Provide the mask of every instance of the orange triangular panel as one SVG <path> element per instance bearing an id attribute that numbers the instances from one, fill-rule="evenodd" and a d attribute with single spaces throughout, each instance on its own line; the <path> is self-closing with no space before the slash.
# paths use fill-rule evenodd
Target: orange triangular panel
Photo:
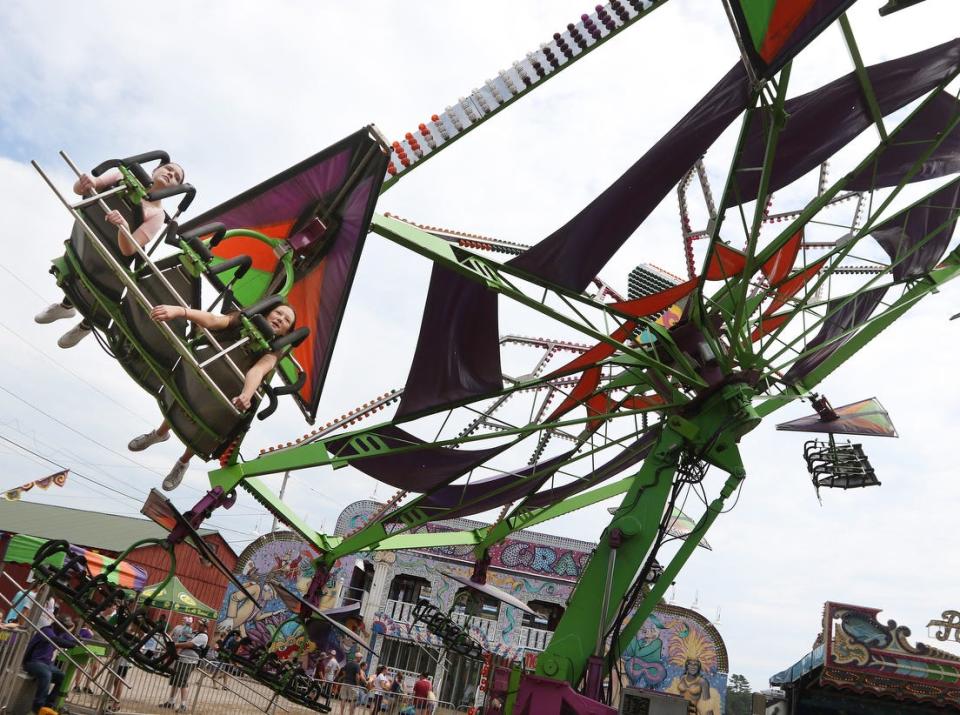
<path id="1" fill-rule="evenodd" d="M 787 280 L 777 287 L 774 299 L 770 306 L 764 312 L 765 315 L 770 315 L 775 312 L 784 305 L 814 276 L 822 269 L 826 259 L 824 259 L 802 270 Z"/>
<path id="2" fill-rule="evenodd" d="M 686 282 L 655 294 L 632 300 L 619 302 L 610 305 L 614 308 L 631 316 L 644 317 L 657 313 L 667 308 L 693 291 L 700 279 L 694 278 Z"/>
<path id="3" fill-rule="evenodd" d="M 722 243 L 718 243 L 713 252 L 706 273 L 706 280 L 724 280 L 742 273 L 746 263 L 746 258 L 744 254 Z"/>
<path id="4" fill-rule="evenodd" d="M 800 249 L 803 237 L 803 229 L 797 231 L 781 248 L 764 263 L 761 269 L 770 284 L 775 285 L 785 279 L 792 269 Z"/>
<path id="5" fill-rule="evenodd" d="M 762 317 L 760 323 L 751 335 L 751 341 L 755 341 L 775 330 L 785 323 L 789 318 L 793 316 L 793 313 L 785 313 L 776 316 Z"/>

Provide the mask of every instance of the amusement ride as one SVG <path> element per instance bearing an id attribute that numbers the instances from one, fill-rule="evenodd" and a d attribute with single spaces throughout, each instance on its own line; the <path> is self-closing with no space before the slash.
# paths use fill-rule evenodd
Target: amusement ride
<path id="1" fill-rule="evenodd" d="M 816 489 L 879 485 L 874 468 L 853 435 L 896 436 L 892 423 L 875 397 L 836 408 L 817 390 L 819 384 L 919 302 L 960 274 L 960 251 L 948 249 L 960 208 L 959 40 L 872 65 L 864 64 L 847 11 L 855 0 L 723 0 L 740 53 L 714 86 L 614 183 L 548 237 L 529 246 L 433 228 L 377 211 L 378 197 L 445 149 L 591 52 L 667 4 L 667 0 L 612 0 L 567 25 L 532 52 L 392 143 L 372 124 L 189 221 L 181 221 L 196 193 L 187 183 L 153 190 L 146 165 L 170 161 L 162 150 L 105 162 L 91 172 L 120 171 L 117 184 L 74 200 L 34 164 L 74 219 L 74 230 L 50 272 L 114 359 L 156 401 L 176 436 L 199 457 L 219 460 L 206 494 L 184 514 L 153 489 L 142 511 L 170 532 L 164 540 L 175 573 L 174 544 L 190 541 L 256 603 L 257 599 L 196 534 L 206 519 L 246 492 L 317 551 L 316 572 L 305 594 L 274 586 L 313 639 L 335 628 L 364 647 L 361 638 L 318 607 L 337 559 L 361 552 L 456 545 L 473 546 L 472 592 L 526 610 L 524 603 L 487 582 L 490 549 L 514 533 L 614 497 L 621 497 L 534 672 L 515 667 L 505 692 L 505 710 L 513 713 L 610 712 L 612 675 L 621 654 L 747 476 L 739 446 L 772 412 L 797 401 L 809 401 L 812 415 L 777 427 L 816 434 L 802 450 Z M 280 399 L 292 399 L 312 426 L 357 264 L 368 232 L 418 254 L 433 264 L 418 341 L 405 382 L 324 426 L 277 446 L 250 449 L 245 438 L 254 418 L 269 417 Z M 149 618 L 150 598 L 138 600 L 101 574 L 94 577 L 70 544 L 53 541 L 36 556 L 35 569 L 117 652 L 154 672 L 169 672 L 176 657 L 162 621 Z M 344 537 L 320 533 L 271 490 L 264 477 L 303 469 L 349 465 L 398 491 L 365 523 Z M 597 277 L 610 258 L 673 190 L 677 191 L 686 274 L 664 289 L 625 298 Z M 287 698 L 325 713 L 330 701 L 294 658 L 282 660 L 264 643 L 225 654 L 245 672 Z M 838 26 L 852 58 L 853 71 L 810 92 L 790 94 L 792 62 L 825 28 Z M 141 201 L 180 200 L 161 232 L 131 258 L 121 254 L 108 212 L 119 211 L 133 227 Z M 582 337 L 577 341 L 500 334 L 498 312 L 517 304 Z M 158 323 L 150 313 L 158 305 L 239 313 L 238 331 L 230 342 L 181 318 Z M 415 615 L 452 652 L 480 658 L 483 648 L 447 614 L 423 601 Z M 250 410 L 236 404 L 251 357 L 266 351 L 278 356 L 274 378 L 261 384 Z M 670 559 L 663 559 L 662 545 L 677 536 L 672 522 L 690 494 L 704 505 Z M 873 148 L 833 177 L 829 161 L 867 129 L 877 136 Z M 438 522 L 500 509 L 490 526 L 469 532 L 430 529 Z M 778 206 L 772 194 L 816 173 L 816 189 L 802 204 Z M 278 336 L 264 317 L 283 302 L 296 309 L 299 328 Z M 909 184 L 936 180 L 937 185 L 916 201 L 895 210 L 894 201 Z M 523 375 L 505 371 L 502 356 L 512 349 L 533 357 Z M 730 127 L 738 127 L 733 154 L 714 157 L 710 149 Z M 890 0 L 879 9 L 889 23 L 913 0 Z M 711 186 L 705 166 L 728 166 L 723 186 Z M 141 648 L 151 638 L 163 639 L 167 648 L 147 653 Z"/>

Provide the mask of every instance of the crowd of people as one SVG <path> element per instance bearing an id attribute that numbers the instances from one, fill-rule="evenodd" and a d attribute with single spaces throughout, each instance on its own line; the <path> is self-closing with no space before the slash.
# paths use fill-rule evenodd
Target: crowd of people
<path id="1" fill-rule="evenodd" d="M 320 653 L 314 661 L 313 677 L 323 682 L 326 696 L 341 703 L 340 712 L 354 714 L 358 711 L 396 715 L 431 715 L 438 705 L 430 674 L 422 673 L 408 688 L 403 672 L 389 672 L 387 666 L 381 665 L 371 674 L 362 653 L 358 651 L 340 661 L 335 650 Z M 29 618 L 37 627 L 26 648 L 22 667 L 38 682 L 33 707 L 35 712 L 54 704 L 64 679 L 64 664 L 57 661 L 58 650 L 74 647 L 81 642 L 97 640 L 95 634 L 81 622 L 75 623 L 70 616 L 60 611 L 59 604 L 51 596 L 41 607 L 36 590 L 25 589 L 15 594 L 3 623 L 4 628 L 22 628 Z M 187 616 L 169 632 L 177 653 L 177 661 L 169 680 L 169 693 L 160 708 L 184 712 L 190 708 L 190 690 L 193 672 L 200 666 L 209 677 L 211 686 L 226 690 L 229 665 L 217 657 L 224 644 L 220 636 L 210 645 L 206 621 Z M 106 688 L 114 698 L 107 711 L 119 710 L 121 694 L 131 663 L 123 657 L 118 657 L 108 665 L 112 672 L 106 680 L 97 678 L 102 664 L 92 657 L 74 679 L 74 693 L 98 694 Z M 154 639 L 144 645 L 145 649 L 160 647 Z M 31 618 L 32 610 L 37 610 L 36 618 Z"/>
<path id="2" fill-rule="evenodd" d="M 329 696 L 343 702 L 342 712 L 355 713 L 357 709 L 369 708 L 374 713 L 385 712 L 400 715 L 416 715 L 433 712 L 437 705 L 437 698 L 433 691 L 432 681 L 427 673 L 422 673 L 410 689 L 405 686 L 403 672 L 389 673 L 386 666 L 380 665 L 372 675 L 367 672 L 367 664 L 360 651 L 356 651 L 352 659 L 348 658 L 341 664 L 335 650 L 321 654 L 313 677 L 329 682 Z"/>

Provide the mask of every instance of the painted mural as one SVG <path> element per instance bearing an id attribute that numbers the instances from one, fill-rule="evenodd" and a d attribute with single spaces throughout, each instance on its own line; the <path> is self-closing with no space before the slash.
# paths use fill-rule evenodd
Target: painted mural
<path id="1" fill-rule="evenodd" d="M 573 540 L 561 540 L 585 547 L 580 549 L 531 542 L 526 540 L 508 539 L 490 548 L 491 567 L 541 576 L 576 581 L 580 576 L 589 557 L 593 545 Z M 361 528 L 376 510 L 374 502 L 357 502 L 345 508 L 338 526 L 338 534 L 343 529 L 349 532 Z M 473 545 L 457 545 L 426 548 L 418 551 L 456 560 L 473 562 Z M 431 523 L 415 529 L 410 533 L 439 533 L 487 526 L 477 521 L 458 519 L 448 523 Z"/>
<path id="2" fill-rule="evenodd" d="M 470 576 L 471 567 L 452 562 L 445 562 L 438 565 L 437 560 L 423 552 L 378 552 L 374 560 L 390 565 L 387 583 L 396 575 L 411 575 L 426 579 L 431 584 L 431 600 L 441 611 L 449 612 L 462 585 L 443 575 L 442 571 L 463 576 Z M 468 631 L 484 648 L 498 655 L 513 658 L 521 658 L 524 650 L 520 642 L 522 623 L 522 612 L 503 605 L 496 620 L 473 618 L 468 625 Z M 572 591 L 572 584 L 529 577 L 522 573 L 506 573 L 490 569 L 487 581 L 526 602 L 532 600 L 565 605 Z M 413 626 L 393 620 L 385 608 L 375 612 L 373 627 L 375 633 L 401 638 L 412 639 L 425 645 L 440 647 L 440 642 L 420 625 Z M 390 606 L 384 601 L 380 606 Z"/>
<path id="3" fill-rule="evenodd" d="M 636 636 L 622 655 L 623 668 L 632 686 L 661 691 L 682 696 L 695 708 L 697 715 L 721 715 L 724 711 L 728 666 L 726 650 L 718 632 L 705 618 L 693 611 L 671 606 L 660 606 L 643 623 Z"/>
<path id="4" fill-rule="evenodd" d="M 218 617 L 217 630 L 223 632 L 234 629 L 260 643 L 271 643 L 271 649 L 284 654 L 305 650 L 308 654 L 316 651 L 318 646 L 304 636 L 302 627 L 295 621 L 268 581 L 275 580 L 300 593 L 304 593 L 315 573 L 313 562 L 317 555 L 314 549 L 292 532 L 276 532 L 260 538 L 250 544 L 239 557 L 237 564 L 238 578 L 263 605 L 262 609 L 229 583 Z M 339 582 L 353 568 L 353 557 L 336 562 L 325 590 L 326 595 L 319 606 L 323 609 L 335 607 Z M 353 645 L 341 643 L 339 636 L 333 633 L 326 633 L 319 650 L 337 649 L 340 654 L 348 653 Z M 355 622 L 346 624 L 359 632 L 363 623 Z"/>

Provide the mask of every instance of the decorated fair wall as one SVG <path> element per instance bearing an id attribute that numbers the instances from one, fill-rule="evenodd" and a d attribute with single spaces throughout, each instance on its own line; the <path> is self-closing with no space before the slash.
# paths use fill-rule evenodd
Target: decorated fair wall
<path id="1" fill-rule="evenodd" d="M 622 666 L 631 686 L 655 690 L 683 696 L 696 707 L 698 715 L 720 715 L 724 712 L 728 669 L 726 648 L 717 630 L 706 618 L 691 610 L 662 604 L 648 617 L 622 655 Z"/>
<path id="2" fill-rule="evenodd" d="M 725 646 L 715 627 L 702 614 L 665 604 L 648 617 L 622 656 L 622 670 L 631 685 L 681 695 L 697 706 L 697 715 L 721 715 L 725 703 L 728 664 Z M 260 537 L 243 551 L 237 565 L 240 578 L 254 593 L 267 601 L 261 613 L 230 585 L 219 618 L 219 628 L 236 628 L 260 640 L 268 640 L 280 629 L 275 641 L 279 649 L 293 649 L 302 635 L 296 624 L 283 624 L 291 615 L 266 581 L 272 577 L 303 593 L 313 576 L 315 551 L 298 536 L 287 531 Z M 589 557 L 591 543 L 531 533 L 531 540 L 510 539 L 492 549 L 488 581 L 525 602 L 536 600 L 565 606 Z M 374 610 L 370 627 L 372 646 L 380 635 L 414 640 L 438 648 L 441 643 L 422 627 L 395 622 L 384 611 L 389 585 L 397 575 L 417 576 L 431 583 L 431 601 L 444 612 L 449 612 L 461 584 L 443 576 L 444 571 L 466 577 L 471 573 L 473 556 L 470 546 L 451 546 L 420 550 L 375 552 L 369 556 L 385 586 L 380 602 Z M 524 655 L 520 643 L 522 612 L 503 605 L 495 626 L 470 627 L 471 634 L 484 648 L 502 656 L 519 659 Z M 379 505 L 368 501 L 348 505 L 339 518 L 337 532 L 341 536 L 362 526 Z M 339 584 L 352 573 L 355 557 L 338 560 L 325 590 L 324 608 L 334 607 Z M 461 519 L 462 523 L 431 525 L 430 531 L 480 527 L 480 523 Z M 346 654 L 340 642 L 331 641 L 329 645 Z M 360 623 L 351 625 L 357 630 L 364 629 Z"/>
<path id="3" fill-rule="evenodd" d="M 291 652 L 304 646 L 308 651 L 316 650 L 316 645 L 305 641 L 300 625 L 290 620 L 292 616 L 268 581 L 275 580 L 300 593 L 304 593 L 315 573 L 313 562 L 318 553 L 301 538 L 292 532 L 275 532 L 256 539 L 242 552 L 237 563 L 237 576 L 246 588 L 264 604 L 261 610 L 233 585 L 229 583 L 218 617 L 218 630 L 224 632 L 235 629 L 259 642 L 273 642 L 273 649 L 281 652 Z M 320 606 L 324 609 L 334 607 L 339 583 L 351 570 L 355 558 L 349 557 L 337 562 L 329 578 Z M 331 634 L 325 649 L 335 648 L 342 653 L 349 652 L 350 646 L 344 648 L 337 637 Z M 347 624 L 357 628 L 361 624 Z"/>

